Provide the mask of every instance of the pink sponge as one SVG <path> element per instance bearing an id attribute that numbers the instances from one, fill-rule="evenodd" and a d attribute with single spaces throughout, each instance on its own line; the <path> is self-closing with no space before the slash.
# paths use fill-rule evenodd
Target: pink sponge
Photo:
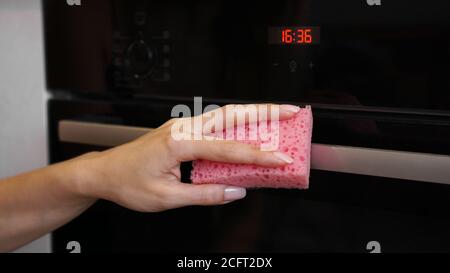
<path id="1" fill-rule="evenodd" d="M 313 122 L 311 108 L 308 106 L 302 109 L 293 118 L 279 122 L 279 141 L 278 150 L 291 156 L 295 161 L 291 164 L 283 167 L 271 168 L 267 168 L 254 165 L 244 164 L 221 163 L 204 160 L 198 160 L 193 163 L 193 169 L 191 173 L 191 179 L 194 184 L 221 184 L 230 185 L 248 188 L 288 188 L 307 189 L 309 185 L 310 161 L 311 141 Z M 256 141 L 242 140 L 241 142 L 247 143 L 253 145 L 259 145 L 262 141 Z M 228 136 L 230 130 L 233 135 L 238 134 L 240 127 L 225 131 Z M 245 125 L 245 131 L 248 136 L 249 126 Z"/>

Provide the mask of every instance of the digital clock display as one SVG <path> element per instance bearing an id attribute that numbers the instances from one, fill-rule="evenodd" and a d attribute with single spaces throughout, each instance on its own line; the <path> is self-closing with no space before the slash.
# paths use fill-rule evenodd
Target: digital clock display
<path id="1" fill-rule="evenodd" d="M 299 26 L 297 27 L 270 27 L 268 32 L 269 44 L 288 45 L 310 45 L 319 44 L 320 40 L 320 27 L 305 27 Z"/>

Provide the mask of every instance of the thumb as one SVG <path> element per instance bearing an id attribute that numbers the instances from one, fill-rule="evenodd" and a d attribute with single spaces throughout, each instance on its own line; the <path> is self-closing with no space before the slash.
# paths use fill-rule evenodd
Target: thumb
<path id="1" fill-rule="evenodd" d="M 171 200 L 173 208 L 194 205 L 201 205 L 205 206 L 214 205 L 220 205 L 229 203 L 236 200 L 243 199 L 246 195 L 246 189 L 244 188 L 232 186 L 213 184 L 197 185 L 189 184 L 177 183 L 173 185 L 171 190 L 172 196 Z"/>

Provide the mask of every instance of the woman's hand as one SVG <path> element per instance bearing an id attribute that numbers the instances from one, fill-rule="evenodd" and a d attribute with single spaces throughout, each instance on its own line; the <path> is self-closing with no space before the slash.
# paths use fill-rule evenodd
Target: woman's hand
<path id="1" fill-rule="evenodd" d="M 243 188 L 222 185 L 196 185 L 181 183 L 180 162 L 202 159 L 224 162 L 242 163 L 273 167 L 289 164 L 292 160 L 287 155 L 277 152 L 264 152 L 255 147 L 231 141 L 191 140 L 175 140 L 171 135 L 171 127 L 179 119 L 173 119 L 139 139 L 121 146 L 102 152 L 90 154 L 73 161 L 74 165 L 80 171 L 80 175 L 75 184 L 76 192 L 84 196 L 109 200 L 128 208 L 143 212 L 156 212 L 191 205 L 219 205 L 228 203 L 245 197 L 247 191 Z M 300 110 L 297 106 L 283 105 L 279 107 L 281 119 L 288 119 Z M 204 123 L 206 116 L 195 117 L 195 119 L 202 118 Z M 218 111 L 225 111 L 224 107 Z"/>
<path id="2" fill-rule="evenodd" d="M 216 161 L 254 164 L 266 166 L 280 166 L 293 161 L 287 155 L 275 152 L 263 152 L 256 148 L 235 142 L 202 140 L 186 140 L 176 141 L 171 135 L 171 127 L 180 119 L 175 119 L 167 122 L 159 128 L 132 142 L 103 152 L 94 152 L 32 172 L 0 180 L 0 252 L 13 250 L 65 224 L 85 211 L 98 199 L 106 199 L 131 209 L 144 212 L 156 212 L 191 205 L 220 205 L 245 197 L 246 191 L 242 188 L 219 185 L 193 185 L 180 183 L 180 162 L 198 159 L 206 159 Z M 280 107 L 280 119 L 290 118 L 299 111 L 298 107 L 285 105 Z M 203 122 L 208 121 L 208 115 L 182 120 Z M 198 135 L 196 131 L 187 133 Z"/>

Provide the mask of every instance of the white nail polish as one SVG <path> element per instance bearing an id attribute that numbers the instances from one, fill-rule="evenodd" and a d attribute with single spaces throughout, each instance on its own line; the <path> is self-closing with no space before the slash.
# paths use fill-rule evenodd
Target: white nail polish
<path id="1" fill-rule="evenodd" d="M 298 113 L 300 111 L 300 107 L 293 105 L 281 105 L 280 107 L 281 111 L 286 111 L 294 113 Z"/>
<path id="2" fill-rule="evenodd" d="M 227 187 L 224 192 L 224 201 L 233 201 L 241 199 L 245 197 L 246 195 L 246 190 L 245 188 L 235 187 Z"/>
<path id="3" fill-rule="evenodd" d="M 279 159 L 285 162 L 286 163 L 290 164 L 294 162 L 294 160 L 289 156 L 283 153 L 279 152 L 274 152 L 274 155 Z"/>

